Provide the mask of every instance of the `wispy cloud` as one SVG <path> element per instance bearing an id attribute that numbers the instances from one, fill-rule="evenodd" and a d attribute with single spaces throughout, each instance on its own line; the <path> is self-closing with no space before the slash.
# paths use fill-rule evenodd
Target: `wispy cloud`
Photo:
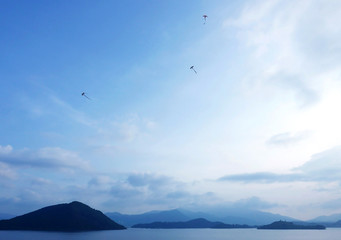
<path id="1" fill-rule="evenodd" d="M 245 183 L 265 183 L 284 182 L 305 181 L 306 177 L 300 173 L 296 174 L 291 173 L 287 174 L 279 174 L 268 172 L 257 172 L 255 173 L 233 174 L 224 176 L 218 179 L 220 181 L 242 182 Z"/>
<path id="2" fill-rule="evenodd" d="M 120 201 L 121 201 L 125 199 L 134 200 L 140 199 L 142 201 L 144 200 L 145 196 L 144 192 L 139 189 L 133 187 L 128 185 L 121 184 L 117 184 L 113 186 L 112 186 L 110 190 L 111 196 Z"/>
<path id="3" fill-rule="evenodd" d="M 275 203 L 271 203 L 263 200 L 258 197 L 254 196 L 249 198 L 243 199 L 241 199 L 233 203 L 233 206 L 240 209 L 267 209 L 275 207 L 278 207 L 279 205 Z"/>
<path id="4" fill-rule="evenodd" d="M 101 195 L 101 198 L 106 200 L 104 205 L 108 208 L 120 209 L 120 211 L 141 211 L 141 209 L 164 209 L 181 207 L 193 202 L 202 203 L 212 202 L 212 199 L 216 198 L 215 194 L 203 191 L 203 193 L 195 193 L 191 191 L 190 184 L 176 180 L 169 176 L 152 173 L 131 173 L 120 180 L 116 180 L 109 176 L 103 176 L 95 177 L 89 181 L 89 192 L 97 191 L 97 195 Z M 135 202 L 139 202 L 138 206 Z"/>
<path id="5" fill-rule="evenodd" d="M 117 131 L 117 136 L 122 140 L 125 142 L 131 142 L 135 140 L 149 132 L 154 129 L 156 125 L 155 121 L 149 120 L 151 119 L 142 118 L 137 114 L 132 114 L 132 115 L 121 121 L 111 122 L 113 123 L 111 125 L 115 128 L 113 132 Z"/>
<path id="6" fill-rule="evenodd" d="M 39 168 L 62 169 L 67 169 L 72 171 L 80 169 L 85 170 L 89 170 L 90 168 L 89 163 L 84 160 L 75 152 L 56 147 L 49 147 L 41 148 L 37 150 L 24 149 L 20 150 L 13 150 L 12 146 L 7 146 L 7 151 L 2 151 L 0 154 L 0 162 L 6 163 L 7 165 L 19 167 L 23 166 L 26 167 Z"/>
<path id="7" fill-rule="evenodd" d="M 272 88 L 272 94 L 277 93 L 286 98 L 294 97 L 296 104 L 300 107 L 312 106 L 319 102 L 321 95 L 321 87 L 328 78 L 329 73 L 338 68 L 336 62 L 340 63 L 340 51 L 341 27 L 331 23 L 341 19 L 337 12 L 341 4 L 337 1 L 322 2 L 312 1 L 289 2 L 281 0 L 269 1 L 248 1 L 238 18 L 226 20 L 225 27 L 235 31 L 241 45 L 246 49 L 250 50 L 251 54 L 248 58 L 248 70 L 244 80 L 245 85 L 257 92 Z"/>
<path id="8" fill-rule="evenodd" d="M 120 119 L 115 120 L 107 119 L 102 119 L 98 125 L 96 132 L 92 137 L 86 140 L 86 144 L 92 148 L 98 155 L 113 156 L 117 156 L 117 154 L 120 150 L 128 148 L 130 152 L 140 151 L 146 149 L 140 146 L 146 145 L 157 125 L 156 122 L 147 118 L 140 117 L 138 114 L 130 114 L 132 115 L 125 116 Z"/>
<path id="9" fill-rule="evenodd" d="M 238 200 L 232 201 L 227 201 L 229 200 L 214 202 L 214 204 L 209 201 L 198 203 L 200 202 L 195 202 L 192 206 L 188 206 L 188 209 L 195 211 L 201 211 L 205 212 L 205 211 L 213 213 L 218 216 L 224 217 L 225 218 L 227 213 L 236 213 L 239 215 L 246 210 L 267 210 L 278 207 L 283 206 L 283 205 L 265 200 L 256 196 L 252 196 L 248 198 L 243 198 Z M 212 196 L 211 198 L 210 200 L 212 200 Z"/>
<path id="10" fill-rule="evenodd" d="M 112 178 L 106 175 L 100 175 L 92 177 L 90 181 L 88 182 L 88 186 L 90 187 L 94 187 L 96 188 L 104 186 L 109 185 L 114 182 L 113 181 Z"/>
<path id="11" fill-rule="evenodd" d="M 311 132 L 309 131 L 304 131 L 300 132 L 293 133 L 289 132 L 286 132 L 277 134 L 271 137 L 270 138 L 267 142 L 267 144 L 271 145 L 282 146 L 286 146 L 295 144 L 300 142 L 308 138 L 311 134 Z"/>
<path id="12" fill-rule="evenodd" d="M 23 95 L 21 102 L 25 110 L 37 118 L 40 118 L 41 123 L 44 124 L 49 125 L 52 118 L 56 126 L 64 126 L 64 128 L 76 128 L 80 136 L 86 136 L 84 142 L 89 145 L 95 146 L 99 149 L 106 149 L 106 146 L 118 144 L 129 144 L 151 132 L 157 126 L 156 122 L 149 118 L 143 117 L 136 113 L 128 113 L 123 116 L 118 117 L 113 114 L 106 114 L 104 117 L 97 113 L 92 115 L 79 109 L 80 107 L 66 100 L 48 87 L 37 83 L 33 86 L 40 90 L 38 96 L 34 95 Z M 46 132 L 42 132 L 45 136 L 49 136 L 55 139 L 62 136 L 58 129 L 54 129 Z M 98 105 L 102 103 L 95 102 L 87 109 L 100 109 L 99 105 L 95 107 L 93 105 Z M 115 148 L 110 148 L 111 150 Z"/>
<path id="13" fill-rule="evenodd" d="M 300 73 L 293 73 L 286 71 L 282 70 L 275 73 L 271 73 L 268 79 L 268 83 L 278 87 L 289 91 L 293 94 L 296 99 L 299 106 L 303 108 L 312 105 L 316 104 L 320 99 L 320 92 L 316 89 L 314 89 L 313 85 L 309 81 L 309 76 L 305 76 Z"/>
<path id="14" fill-rule="evenodd" d="M 263 183 L 286 182 L 340 182 L 341 176 L 341 145 L 317 154 L 313 155 L 310 160 L 301 166 L 293 169 L 288 173 L 282 174 L 267 172 L 263 172 L 247 173 L 227 175 L 222 177 L 217 180 L 220 181 L 229 181 L 233 182 L 254 183 Z"/>
<path id="15" fill-rule="evenodd" d="M 161 187 L 165 187 L 165 185 L 173 184 L 174 182 L 174 180 L 169 177 L 161 175 L 149 174 L 144 173 L 140 174 L 131 174 L 127 179 L 127 181 L 130 185 L 139 187 L 146 186 L 150 189 L 156 189 Z"/>
<path id="16" fill-rule="evenodd" d="M 323 203 L 321 206 L 325 209 L 341 209 L 341 198 L 337 198 L 339 199 L 334 199 Z"/>
<path id="17" fill-rule="evenodd" d="M 118 198 L 122 197 L 125 198 L 130 193 L 134 193 L 137 198 L 142 195 L 156 194 L 159 195 L 162 193 L 162 195 L 167 195 L 167 193 L 172 192 L 179 186 L 183 186 L 178 189 L 183 189 L 184 183 L 177 181 L 171 177 L 167 176 L 150 173 L 131 173 L 123 177 L 122 176 L 120 181 L 108 175 L 102 175 L 94 176 L 88 183 L 88 187 L 92 188 L 107 189 L 109 193 L 114 195 Z"/>
<path id="18" fill-rule="evenodd" d="M 93 126 L 96 122 L 88 116 L 83 112 L 79 110 L 71 104 L 64 99 L 52 89 L 41 83 L 37 82 L 32 82 L 30 86 L 33 90 L 30 92 L 26 92 L 19 96 L 18 100 L 21 105 L 21 108 L 27 112 L 34 117 L 42 120 L 54 117 L 55 121 L 59 121 L 62 119 L 70 121 L 87 126 Z"/>
<path id="19" fill-rule="evenodd" d="M 341 146 L 337 146 L 330 149 L 324 151 L 320 153 L 315 154 L 310 158 L 312 159 L 299 167 L 294 169 L 296 171 L 301 171 L 307 174 L 312 180 L 319 181 L 341 181 Z"/>
<path id="20" fill-rule="evenodd" d="M 77 110 L 65 101 L 64 101 L 55 95 L 50 95 L 49 98 L 54 104 L 57 108 L 59 108 L 58 114 L 63 114 L 61 115 L 67 116 L 74 121 L 78 123 L 82 124 L 86 126 L 95 126 L 97 122 L 84 114 L 84 113 L 78 110 Z"/>

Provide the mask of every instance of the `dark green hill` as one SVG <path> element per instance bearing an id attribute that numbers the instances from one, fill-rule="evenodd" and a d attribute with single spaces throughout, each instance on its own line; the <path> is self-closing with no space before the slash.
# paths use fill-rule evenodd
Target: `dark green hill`
<path id="1" fill-rule="evenodd" d="M 0 220 L 0 230 L 25 230 L 48 231 L 83 231 L 106 230 L 116 230 L 125 229 L 125 227 L 116 223 L 101 212 L 93 209 L 86 205 L 80 202 L 75 201 L 68 204 L 62 204 L 46 207 L 30 213 L 7 220 Z"/>
<path id="2" fill-rule="evenodd" d="M 272 223 L 271 224 L 258 227 L 258 229 L 274 229 L 278 230 L 301 229 L 313 229 L 322 230 L 326 228 L 325 226 L 319 225 L 302 225 L 294 224 L 293 222 L 281 221 L 277 221 Z"/>

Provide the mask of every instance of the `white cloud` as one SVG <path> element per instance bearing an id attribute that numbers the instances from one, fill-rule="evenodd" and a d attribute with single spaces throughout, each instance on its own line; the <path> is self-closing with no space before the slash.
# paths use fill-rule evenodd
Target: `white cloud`
<path id="1" fill-rule="evenodd" d="M 115 126 L 119 129 L 119 133 L 122 139 L 126 142 L 131 142 L 137 139 L 137 138 L 146 134 L 154 129 L 156 125 L 155 121 L 149 120 L 151 119 L 141 118 L 138 114 L 134 114 L 127 119 L 121 122 L 115 122 L 114 125 Z"/>
<path id="2" fill-rule="evenodd" d="M 110 184 L 113 183 L 112 177 L 111 179 L 109 176 L 104 175 L 94 176 L 88 183 L 88 186 L 99 187 L 104 185 L 105 186 Z"/>
<path id="3" fill-rule="evenodd" d="M 120 134 L 124 141 L 129 142 L 130 142 L 136 139 L 139 134 L 140 134 L 140 130 L 138 126 L 132 123 L 122 123 L 124 124 L 120 124 L 119 129 L 120 127 Z"/>
<path id="4" fill-rule="evenodd" d="M 12 180 L 16 178 L 17 176 L 16 172 L 12 169 L 6 164 L 2 162 L 0 162 L 0 178 L 12 179 Z"/>
<path id="5" fill-rule="evenodd" d="M 3 155 L 11 153 L 13 149 L 11 145 L 3 146 L 0 145 L 0 154 Z"/>

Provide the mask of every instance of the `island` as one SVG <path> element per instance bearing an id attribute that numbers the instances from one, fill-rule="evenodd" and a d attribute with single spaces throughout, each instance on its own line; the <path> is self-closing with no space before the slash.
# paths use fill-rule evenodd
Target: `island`
<path id="1" fill-rule="evenodd" d="M 90 207 L 78 201 L 74 201 L 74 202 L 49 206 L 14 218 L 0 221 L 0 230 L 24 230 L 47 231 L 62 231 L 66 232 L 81 231 L 112 230 L 117 230 L 126 229 L 125 227 L 115 222 L 106 216 L 101 212 Z"/>
<path id="2" fill-rule="evenodd" d="M 300 229 L 309 229 L 322 230 L 326 229 L 326 227 L 322 225 L 304 225 L 294 224 L 293 222 L 281 221 L 277 221 L 272 223 L 271 224 L 258 227 L 257 229 L 266 229 L 281 230 Z"/>
<path id="3" fill-rule="evenodd" d="M 217 229 L 228 228 L 253 228 L 247 225 L 243 225 L 227 224 L 220 222 L 211 222 L 203 218 L 198 218 L 189 221 L 183 222 L 157 222 L 133 225 L 132 228 L 139 228 L 160 229 L 173 229 L 194 228 L 213 228 Z"/>

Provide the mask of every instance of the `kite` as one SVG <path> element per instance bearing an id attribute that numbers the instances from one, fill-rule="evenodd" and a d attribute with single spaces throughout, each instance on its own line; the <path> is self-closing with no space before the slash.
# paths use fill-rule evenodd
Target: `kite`
<path id="1" fill-rule="evenodd" d="M 207 15 L 203 15 L 204 21 L 204 25 L 206 23 L 206 19 L 208 16 Z"/>
<path id="2" fill-rule="evenodd" d="M 84 93 L 86 92 L 82 92 L 82 94 L 81 95 L 85 97 L 90 100 L 92 100 Z"/>
<path id="3" fill-rule="evenodd" d="M 196 69 L 195 71 L 194 66 L 191 66 L 190 69 L 192 69 L 197 75 Z"/>

